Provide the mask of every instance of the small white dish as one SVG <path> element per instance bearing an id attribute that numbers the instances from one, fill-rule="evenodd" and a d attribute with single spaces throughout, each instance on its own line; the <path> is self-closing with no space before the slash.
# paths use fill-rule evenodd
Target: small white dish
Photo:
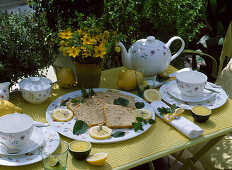
<path id="1" fill-rule="evenodd" d="M 32 164 L 38 162 L 42 160 L 42 158 L 39 152 L 39 148 L 38 148 L 34 150 L 34 151 L 20 155 L 1 155 L 0 153 L 0 165 L 5 166 L 17 166 L 15 167 L 22 166 Z M 58 134 L 52 127 L 48 126 L 47 127 L 43 127 L 39 128 L 42 133 L 43 134 L 45 139 L 42 145 L 42 146 L 46 152 L 53 153 L 56 149 L 58 146 L 58 144 L 53 142 L 50 142 L 51 139 L 60 139 L 59 135 Z"/>
<path id="2" fill-rule="evenodd" d="M 176 98 L 183 101 L 188 102 L 199 102 L 203 101 L 208 100 L 214 96 L 214 93 L 211 92 L 207 90 L 204 90 L 203 93 L 197 96 L 187 96 L 181 92 L 177 86 L 177 85 L 176 81 L 171 81 L 173 82 L 169 84 L 169 87 L 168 85 L 170 95 L 171 95 Z"/>
<path id="3" fill-rule="evenodd" d="M 215 109 L 220 107 L 226 103 L 228 98 L 228 96 L 224 90 L 222 88 L 218 89 L 217 90 L 221 93 L 214 93 L 213 97 L 208 100 L 203 101 L 199 102 L 188 102 L 180 100 L 174 97 L 169 93 L 169 89 L 168 86 L 174 81 L 170 81 L 170 82 L 164 84 L 160 87 L 159 91 L 162 97 L 162 101 L 163 100 L 168 103 L 172 105 L 175 104 L 179 107 L 187 110 L 191 110 L 193 106 L 197 105 L 201 105 L 209 108 L 210 109 Z M 211 85 L 215 85 L 213 83 L 207 82 L 207 84 Z"/>
<path id="4" fill-rule="evenodd" d="M 44 140 L 44 135 L 39 128 L 35 127 L 33 127 L 33 131 L 31 136 L 26 142 L 23 146 L 20 147 L 20 152 L 14 154 L 10 154 L 8 153 L 6 148 L 2 145 L 0 145 L 0 154 L 7 155 L 20 155 L 31 152 L 32 151 L 36 149 L 43 144 Z"/>

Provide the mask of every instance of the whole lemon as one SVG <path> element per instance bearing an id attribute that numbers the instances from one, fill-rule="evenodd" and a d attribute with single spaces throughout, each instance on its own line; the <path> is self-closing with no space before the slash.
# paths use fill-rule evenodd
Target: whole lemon
<path id="1" fill-rule="evenodd" d="M 135 70 L 128 70 L 126 71 L 121 73 L 118 78 L 117 83 L 117 85 L 121 88 L 125 90 L 132 90 L 136 88 L 137 86 L 136 79 Z"/>
<path id="2" fill-rule="evenodd" d="M 57 76 L 57 79 L 61 81 L 58 82 L 58 85 L 64 88 L 69 88 L 73 87 L 73 86 L 75 82 L 75 76 L 72 70 L 68 68 L 63 68 L 58 72 Z"/>

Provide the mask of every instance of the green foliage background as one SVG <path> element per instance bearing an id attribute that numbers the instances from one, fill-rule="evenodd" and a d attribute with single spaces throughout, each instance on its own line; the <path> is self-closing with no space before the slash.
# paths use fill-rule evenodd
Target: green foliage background
<path id="1" fill-rule="evenodd" d="M 39 70 L 45 68 L 49 66 L 53 63 L 54 59 L 53 54 L 53 46 L 47 39 L 49 32 L 45 20 L 40 19 L 38 22 L 34 22 L 32 14 L 27 12 L 23 13 L 20 12 L 16 13 L 9 13 L 11 14 L 4 13 L 0 13 L 0 82 L 10 81 L 15 84 L 20 78 L 26 77 L 34 75 L 40 75 Z"/>

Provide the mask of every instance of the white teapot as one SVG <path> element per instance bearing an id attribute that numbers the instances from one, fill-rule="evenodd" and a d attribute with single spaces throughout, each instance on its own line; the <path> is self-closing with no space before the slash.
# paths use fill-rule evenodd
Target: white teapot
<path id="1" fill-rule="evenodd" d="M 122 58 L 122 62 L 125 67 L 133 70 L 144 69 L 144 76 L 146 77 L 150 77 L 154 76 L 159 73 L 164 72 L 167 68 L 172 60 L 176 58 L 183 51 L 185 44 L 183 40 L 183 39 L 177 36 L 171 38 L 166 44 L 158 40 L 153 36 L 148 36 L 147 39 L 142 39 L 138 40 L 130 47 L 128 53 L 124 46 L 120 41 L 118 44 L 121 49 Z M 169 48 L 172 42 L 177 39 L 181 41 L 182 45 L 178 52 L 172 56 Z"/>

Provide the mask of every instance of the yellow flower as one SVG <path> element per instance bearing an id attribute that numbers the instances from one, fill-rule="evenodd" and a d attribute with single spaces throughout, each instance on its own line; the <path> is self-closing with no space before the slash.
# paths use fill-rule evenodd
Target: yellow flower
<path id="1" fill-rule="evenodd" d="M 71 46 L 67 52 L 69 55 L 69 56 L 73 56 L 74 59 L 78 54 L 79 56 L 80 51 L 81 51 L 79 47 L 74 47 L 74 45 L 71 49 Z"/>
<path id="2" fill-rule="evenodd" d="M 95 40 L 96 39 L 92 39 L 89 35 L 85 34 L 82 39 L 81 37 L 82 42 L 83 40 L 83 45 L 89 44 L 93 44 Z"/>
<path id="3" fill-rule="evenodd" d="M 70 35 L 74 34 L 70 31 L 63 30 L 65 31 L 61 32 L 60 31 L 59 37 L 63 39 L 68 39 L 73 37 Z"/>
<path id="4" fill-rule="evenodd" d="M 91 52 L 84 51 L 83 55 L 86 57 L 93 55 L 91 53 Z"/>
<path id="5" fill-rule="evenodd" d="M 79 36 L 83 34 L 83 31 L 81 29 L 77 29 L 78 34 Z"/>
<path id="6" fill-rule="evenodd" d="M 99 57 L 103 59 L 103 57 L 106 53 L 106 49 L 105 44 L 100 44 L 99 46 L 95 46 L 94 50 L 95 52 L 93 56 L 94 57 L 96 58 Z"/>

